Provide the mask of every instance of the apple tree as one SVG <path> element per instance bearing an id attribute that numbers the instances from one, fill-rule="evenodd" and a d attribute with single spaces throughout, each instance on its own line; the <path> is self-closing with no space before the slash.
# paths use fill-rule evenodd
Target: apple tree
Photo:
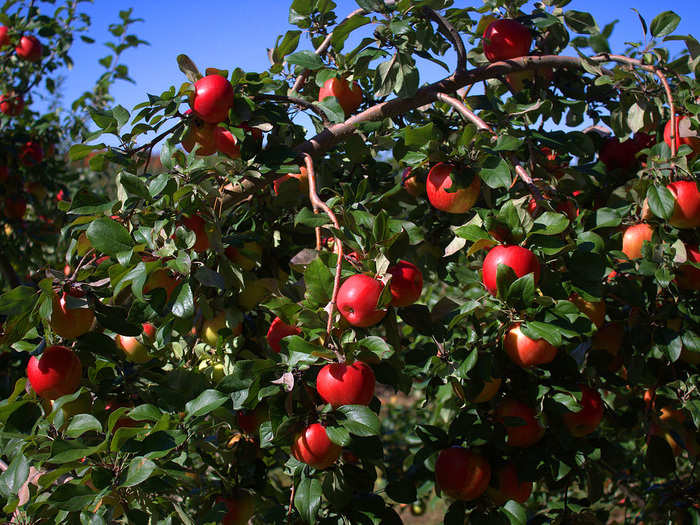
<path id="1" fill-rule="evenodd" d="M 694 37 L 675 34 L 680 18 L 670 10 L 640 24 L 640 40 L 615 55 L 608 41 L 615 24 L 603 26 L 565 0 L 536 2 L 492 0 L 473 6 L 447 0 L 357 0 L 357 10 L 339 16 L 332 0 L 293 0 L 289 12 L 290 28 L 269 51 L 270 69 L 253 73 L 229 64 L 194 64 L 185 54 L 176 57 L 184 79 L 129 110 L 118 104 L 90 106 L 91 121 L 69 153 L 71 161 L 113 166 L 113 185 L 85 177 L 62 216 L 63 252 L 83 254 L 75 270 L 65 277 L 54 267 L 28 283 L 5 282 L 0 311 L 4 317 L 3 350 L 23 353 L 0 411 L 3 512 L 29 522 L 110 523 L 494 523 L 694 523 L 700 519 L 696 468 L 700 420 L 699 262 L 700 192 L 697 185 L 700 45 Z M 427 84 L 419 69 L 427 59 L 446 69 L 444 79 Z"/>

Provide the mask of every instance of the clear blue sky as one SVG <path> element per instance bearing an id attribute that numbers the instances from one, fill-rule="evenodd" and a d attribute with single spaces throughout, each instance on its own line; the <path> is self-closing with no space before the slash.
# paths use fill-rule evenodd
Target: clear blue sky
<path id="1" fill-rule="evenodd" d="M 151 44 L 125 53 L 124 61 L 137 85 L 120 82 L 115 86 L 113 93 L 118 101 L 129 110 L 136 104 L 146 100 L 145 93 L 159 93 L 172 85 L 178 85 L 186 80 L 177 67 L 175 59 L 180 52 L 189 55 L 202 71 L 207 67 L 231 69 L 237 66 L 249 71 L 263 71 L 269 66 L 266 50 L 274 45 L 276 36 L 292 28 L 288 22 L 289 0 L 210 0 L 205 3 L 178 0 L 122 1 L 97 0 L 95 4 L 85 8 L 94 20 L 90 34 L 97 42 L 89 46 L 78 40 L 71 54 L 76 65 L 68 75 L 64 88 L 65 100 L 72 101 L 86 88 L 90 88 L 102 70 L 96 61 L 108 52 L 102 43 L 108 40 L 107 26 L 117 20 L 119 10 L 134 6 L 133 16 L 145 19 L 134 26 L 134 33 Z M 573 0 L 566 8 L 592 12 L 600 27 L 614 20 L 619 20 L 611 39 L 612 52 L 622 52 L 625 40 L 639 40 L 642 36 L 640 23 L 632 8 L 636 8 L 649 22 L 662 10 L 671 9 L 683 18 L 677 30 L 677 34 L 695 34 L 698 39 L 697 29 L 700 25 L 700 0 L 679 0 L 667 3 L 649 0 Z M 444 76 L 444 71 L 436 66 L 421 67 L 421 82 L 429 82 Z M 335 0 L 338 5 L 336 11 L 340 18 L 357 7 L 353 0 Z M 455 0 L 456 7 L 480 4 L 480 0 Z M 303 39 L 299 49 L 310 48 L 309 41 Z M 448 57 L 448 63 L 453 66 L 454 58 Z M 674 41 L 676 51 L 682 45 Z"/>

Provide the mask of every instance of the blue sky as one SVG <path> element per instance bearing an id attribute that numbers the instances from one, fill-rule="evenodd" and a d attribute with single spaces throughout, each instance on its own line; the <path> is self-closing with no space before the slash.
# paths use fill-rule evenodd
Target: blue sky
<path id="1" fill-rule="evenodd" d="M 85 89 L 91 87 L 102 70 L 96 61 L 108 52 L 102 43 L 109 39 L 107 25 L 118 20 L 118 10 L 133 7 L 133 16 L 145 19 L 134 26 L 133 32 L 151 44 L 126 52 L 124 59 L 136 84 L 120 82 L 114 87 L 113 93 L 118 102 L 130 110 L 135 104 L 146 100 L 146 93 L 160 93 L 172 85 L 178 85 L 186 80 L 177 67 L 175 58 L 180 52 L 189 55 L 202 71 L 207 67 L 226 69 L 240 67 L 248 71 L 263 71 L 269 66 L 266 50 L 274 45 L 276 36 L 292 28 L 287 19 L 290 0 L 210 0 L 205 3 L 177 0 L 155 0 L 135 2 L 96 0 L 95 4 L 85 9 L 93 19 L 93 27 L 89 34 L 97 43 L 90 45 L 78 41 L 71 52 L 76 65 L 68 75 L 64 88 L 65 101 L 72 101 Z M 678 0 L 670 4 L 649 0 L 573 0 L 566 8 L 592 12 L 601 27 L 614 20 L 619 20 L 610 42 L 614 52 L 623 51 L 625 40 L 637 40 L 642 38 L 641 26 L 632 8 L 636 8 L 649 23 L 655 15 L 666 9 L 671 9 L 682 17 L 677 34 L 696 34 L 700 21 L 699 0 Z M 429 82 L 445 76 L 444 70 L 431 64 L 421 68 L 421 82 Z M 340 18 L 357 7 L 355 0 L 335 0 L 338 5 L 336 11 Z M 478 0 L 463 1 L 455 0 L 455 7 L 477 5 Z M 309 42 L 302 39 L 301 47 L 310 48 Z M 448 64 L 454 65 L 454 58 L 447 57 Z"/>

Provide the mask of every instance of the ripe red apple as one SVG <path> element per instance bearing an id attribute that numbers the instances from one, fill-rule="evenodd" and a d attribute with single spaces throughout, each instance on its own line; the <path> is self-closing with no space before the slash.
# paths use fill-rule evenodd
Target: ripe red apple
<path id="1" fill-rule="evenodd" d="M 483 264 L 483 282 L 487 290 L 493 295 L 497 295 L 497 281 L 498 265 L 503 264 L 511 268 L 518 278 L 522 277 L 530 273 L 534 273 L 534 281 L 536 286 L 539 281 L 540 273 L 540 265 L 536 256 L 528 249 L 523 247 L 511 245 L 500 245 L 492 248 L 485 257 Z"/>
<path id="2" fill-rule="evenodd" d="M 255 500 L 253 496 L 247 493 L 242 493 L 229 498 L 221 497 L 217 497 L 217 503 L 222 503 L 226 506 L 227 512 L 222 519 L 222 525 L 247 525 L 252 517 L 255 513 Z"/>
<path id="3" fill-rule="evenodd" d="M 23 218 L 26 212 L 27 206 L 26 200 L 22 197 L 15 195 L 9 195 L 4 199 L 5 206 L 4 213 L 7 218 L 19 220 Z"/>
<path id="4" fill-rule="evenodd" d="M 606 304 L 602 301 L 593 302 L 585 300 L 577 294 L 574 293 L 569 297 L 569 301 L 576 305 L 579 310 L 586 315 L 597 328 L 601 328 L 605 321 L 606 309 Z"/>
<path id="5" fill-rule="evenodd" d="M 131 428 L 140 426 L 139 422 L 127 416 L 119 418 L 114 425 L 111 432 L 116 432 L 120 428 Z M 117 399 L 108 399 L 105 404 L 105 412 L 108 414 L 120 408 L 133 408 L 133 404 L 123 402 Z"/>
<path id="6" fill-rule="evenodd" d="M 45 399 L 51 400 L 74 393 L 79 387 L 82 373 L 82 366 L 79 358 L 72 350 L 64 346 L 53 345 L 45 349 L 40 360 L 33 356 L 29 360 L 26 371 L 30 385 L 39 396 Z"/>
<path id="7" fill-rule="evenodd" d="M 43 149 L 39 143 L 34 141 L 28 141 L 22 147 L 19 153 L 19 161 L 25 166 L 29 167 L 41 163 L 44 157 Z"/>
<path id="8" fill-rule="evenodd" d="M 137 337 L 117 335 L 115 340 L 118 347 L 125 352 L 127 360 L 136 363 L 143 363 L 147 362 L 152 358 L 149 354 L 147 346 Z M 153 340 L 156 329 L 152 323 L 143 323 L 142 326 L 143 333 L 141 337 L 145 339 Z"/>
<path id="9" fill-rule="evenodd" d="M 533 340 L 522 333 L 520 329 L 521 323 L 515 323 L 509 328 L 504 337 L 504 349 L 512 361 L 516 364 L 522 367 L 536 366 L 549 363 L 556 357 L 557 349 L 544 339 Z"/>
<path id="10" fill-rule="evenodd" d="M 240 158 L 240 147 L 236 138 L 230 131 L 217 125 L 214 129 L 214 139 L 216 151 L 224 154 L 233 159 L 237 159 Z"/>
<path id="11" fill-rule="evenodd" d="M 60 299 L 56 293 L 53 297 L 53 307 L 50 321 L 50 325 L 53 331 L 61 337 L 65 339 L 75 339 L 89 331 L 95 318 L 94 312 L 88 308 L 78 308 L 72 309 L 67 306 L 67 294 L 63 293 Z"/>
<path id="12" fill-rule="evenodd" d="M 227 120 L 229 111 L 233 105 L 234 101 L 234 91 L 230 82 L 223 76 L 215 74 L 205 76 L 194 83 L 195 92 L 192 101 L 192 109 L 203 121 L 215 124 Z"/>
<path id="13" fill-rule="evenodd" d="M 297 436 L 292 445 L 291 450 L 294 457 L 299 461 L 307 464 L 314 468 L 321 470 L 326 469 L 336 462 L 342 452 L 342 448 L 338 445 L 334 443 L 328 438 L 325 428 L 319 423 L 313 423 Z"/>
<path id="14" fill-rule="evenodd" d="M 533 483 L 528 481 L 521 481 L 514 463 L 509 462 L 499 468 L 496 472 L 497 488 L 489 488 L 488 493 L 496 505 L 503 505 L 509 500 L 513 500 L 523 504 L 529 499 L 532 491 Z"/>
<path id="15" fill-rule="evenodd" d="M 623 234 L 622 247 L 622 251 L 626 254 L 629 259 L 638 259 L 642 257 L 642 247 L 645 240 L 651 242 L 654 230 L 648 223 L 640 223 L 628 227 Z"/>
<path id="16" fill-rule="evenodd" d="M 680 229 L 690 229 L 700 227 L 700 193 L 696 181 L 677 181 L 666 185 L 676 199 L 674 210 L 669 222 L 673 226 Z"/>
<path id="17" fill-rule="evenodd" d="M 327 97 L 332 96 L 336 97 L 346 116 L 351 114 L 362 104 L 362 91 L 358 83 L 353 81 L 352 88 L 346 79 L 333 77 L 326 80 L 323 86 L 320 88 L 318 101 L 321 102 Z"/>
<path id="18" fill-rule="evenodd" d="M 458 189 L 453 192 L 445 191 L 452 188 L 453 183 L 450 173 L 456 168 L 453 164 L 440 163 L 432 167 L 428 174 L 426 185 L 426 190 L 428 198 L 431 204 L 437 209 L 445 212 L 458 214 L 467 212 L 475 203 L 479 195 L 481 185 L 479 176 L 475 175 L 471 183 L 468 187 Z"/>
<path id="19" fill-rule="evenodd" d="M 10 43 L 9 33 L 8 35 L 9 29 L 5 26 L 0 26 L 0 47 L 4 47 Z"/>
<path id="20" fill-rule="evenodd" d="M 260 426 L 263 422 L 269 419 L 268 410 L 267 406 L 264 404 L 258 404 L 254 410 L 240 410 L 237 414 L 237 422 L 238 426 L 243 433 L 251 436 L 257 434 Z"/>
<path id="21" fill-rule="evenodd" d="M 675 137 L 676 150 L 677 152 L 681 145 L 688 145 L 693 151 L 688 157 L 693 157 L 699 153 L 700 153 L 700 138 L 697 132 L 691 128 L 691 120 L 686 116 L 677 116 L 676 120 Z M 671 120 L 669 119 L 664 128 L 664 140 L 670 149 L 672 143 L 671 136 L 671 128 L 672 130 Z"/>
<path id="22" fill-rule="evenodd" d="M 58 202 L 65 201 L 70 202 L 70 198 L 68 193 L 65 189 L 60 189 L 56 196 L 56 201 Z"/>
<path id="23" fill-rule="evenodd" d="M 350 365 L 343 363 L 330 363 L 326 365 L 319 371 L 316 381 L 316 387 L 319 394 L 324 400 L 335 408 L 345 405 L 368 405 L 374 396 L 375 384 L 375 378 L 374 373 L 368 365 L 360 361 L 356 361 Z"/>
<path id="24" fill-rule="evenodd" d="M 598 426 L 603 418 L 604 406 L 600 394 L 595 390 L 581 384 L 582 398 L 580 402 L 580 409 L 576 412 L 569 411 L 562 416 L 564 423 L 570 434 L 576 437 L 581 437 L 592 433 Z"/>
<path id="25" fill-rule="evenodd" d="M 599 157 L 608 170 L 614 170 L 619 169 L 625 171 L 629 171 L 633 169 L 638 165 L 639 161 L 636 156 L 638 152 L 646 147 L 645 142 L 641 139 L 636 140 L 632 138 L 622 142 L 616 137 L 607 137 L 604 141 L 599 152 Z"/>
<path id="26" fill-rule="evenodd" d="M 157 288 L 161 288 L 165 290 L 167 300 L 169 301 L 173 292 L 179 283 L 179 280 L 172 277 L 165 268 L 160 268 L 151 273 L 148 277 L 143 288 L 143 293 L 146 294 Z"/>
<path id="27" fill-rule="evenodd" d="M 277 316 L 270 325 L 266 336 L 268 343 L 273 350 L 278 354 L 281 350 L 281 340 L 287 336 L 298 335 L 302 332 L 298 327 L 289 325 L 285 323 Z"/>
<path id="28" fill-rule="evenodd" d="M 359 327 L 367 327 L 372 326 L 380 322 L 386 314 L 387 310 L 376 308 L 384 287 L 381 281 L 364 274 L 358 274 L 350 277 L 345 280 L 338 291 L 337 300 L 338 309 L 343 316 L 351 325 Z"/>
<path id="29" fill-rule="evenodd" d="M 391 275 L 390 288 L 392 296 L 392 305 L 398 307 L 404 307 L 414 303 L 419 299 L 422 291 L 423 283 L 423 278 L 420 269 L 415 265 L 401 259 L 398 263 L 388 268 L 387 273 Z"/>
<path id="30" fill-rule="evenodd" d="M 16 54 L 21 58 L 25 59 L 31 62 L 36 62 L 41 59 L 42 51 L 42 46 L 38 39 L 35 36 L 32 35 L 28 36 L 22 36 L 19 44 L 15 49 Z"/>
<path id="31" fill-rule="evenodd" d="M 533 445 L 539 441 L 543 436 L 545 431 L 536 418 L 536 411 L 528 405 L 520 401 L 513 399 L 504 399 L 496 410 L 496 416 L 499 423 L 503 424 L 508 435 L 507 444 L 514 447 L 525 448 Z M 516 418 L 521 420 L 517 426 L 510 423 L 505 419 Z"/>
<path id="32" fill-rule="evenodd" d="M 678 271 L 677 281 L 680 288 L 688 290 L 700 290 L 700 268 L 693 267 L 691 264 L 686 263 L 681 265 Z M 696 263 L 700 263 L 700 249 L 697 244 L 693 247 L 687 244 L 685 244 L 686 253 L 688 262 Z"/>
<path id="33" fill-rule="evenodd" d="M 499 391 L 500 387 L 502 383 L 502 378 L 491 378 L 490 380 L 486 381 L 482 389 L 473 400 L 474 403 L 484 403 L 489 401 L 495 397 Z"/>
<path id="34" fill-rule="evenodd" d="M 500 19 L 492 22 L 485 30 L 483 36 L 482 45 L 485 56 L 491 62 L 511 59 L 528 55 L 532 41 L 532 35 L 529 29 L 518 21 L 511 19 Z"/>
<path id="35" fill-rule="evenodd" d="M 483 494 L 488 487 L 491 477 L 491 468 L 489 462 L 481 455 L 465 448 L 456 446 L 441 450 L 435 465 L 435 474 L 436 484 L 442 492 L 454 499 L 465 501 L 474 500 Z"/>
<path id="36" fill-rule="evenodd" d="M 425 193 L 425 186 L 419 181 L 415 175 L 412 175 L 412 168 L 409 167 L 404 170 L 402 174 L 401 184 L 405 191 L 414 197 L 418 197 L 424 193 Z"/>
<path id="37" fill-rule="evenodd" d="M 227 323 L 225 311 L 220 311 L 211 319 L 205 319 L 202 324 L 201 335 L 202 340 L 211 346 L 216 346 L 218 342 L 219 332 L 221 329 L 226 328 Z M 242 323 L 240 323 L 234 327 L 230 327 L 232 333 L 231 337 L 239 336 L 242 332 Z"/>
<path id="38" fill-rule="evenodd" d="M 209 249 L 210 243 L 206 230 L 206 222 L 200 215 L 192 215 L 187 217 L 183 217 L 181 221 L 185 227 L 196 234 L 196 240 L 193 249 L 200 253 Z"/>
<path id="39" fill-rule="evenodd" d="M 0 112 L 9 116 L 16 116 L 22 113 L 24 106 L 24 101 L 21 95 L 10 92 L 11 93 L 0 95 Z"/>

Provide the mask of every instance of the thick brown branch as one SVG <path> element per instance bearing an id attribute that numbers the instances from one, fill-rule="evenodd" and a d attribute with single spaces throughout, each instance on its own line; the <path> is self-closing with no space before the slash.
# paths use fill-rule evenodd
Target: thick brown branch
<path id="1" fill-rule="evenodd" d="M 333 34 L 331 31 L 315 51 L 315 54 L 320 56 L 324 54 L 330 46 Z M 310 71 L 305 69 L 296 79 L 292 89 L 293 92 L 298 92 L 306 80 Z M 359 8 L 348 15 L 339 25 L 353 17 L 359 15 L 364 14 L 366 10 Z"/>
<path id="2" fill-rule="evenodd" d="M 424 7 L 422 10 L 422 14 L 426 17 L 436 22 L 441 33 L 449 39 L 453 45 L 457 54 L 457 66 L 456 71 L 466 71 L 467 57 L 466 50 L 462 39 L 457 30 L 453 27 L 451 23 L 440 14 L 429 7 Z"/>
<path id="3" fill-rule="evenodd" d="M 252 97 L 253 100 L 272 100 L 282 102 L 299 106 L 305 109 L 309 109 L 318 115 L 326 126 L 330 124 L 326 115 L 321 108 L 303 99 L 296 97 L 284 96 L 272 94 L 259 94 Z"/>

